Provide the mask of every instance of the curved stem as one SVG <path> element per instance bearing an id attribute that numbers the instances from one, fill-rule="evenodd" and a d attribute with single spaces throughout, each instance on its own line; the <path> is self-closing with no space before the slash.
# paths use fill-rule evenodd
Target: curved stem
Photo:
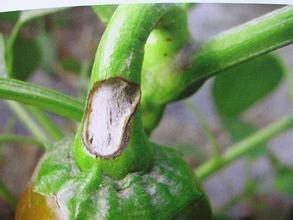
<path id="1" fill-rule="evenodd" d="M 95 82 L 118 76 L 135 83 L 140 83 L 141 79 L 141 71 L 143 59 L 145 42 L 153 29 L 162 27 L 166 31 L 171 29 L 170 24 L 166 27 L 163 26 L 172 22 L 160 20 L 165 15 L 173 10 L 177 10 L 179 9 L 176 5 L 158 4 L 150 4 L 144 5 L 120 5 L 114 13 L 100 42 L 96 56 L 91 77 L 90 89 Z M 177 13 L 174 13 L 173 22 L 176 22 Z"/>
<path id="2" fill-rule="evenodd" d="M 247 138 L 232 146 L 221 156 L 219 160 L 214 160 L 212 159 L 205 162 L 199 167 L 195 171 L 198 176 L 201 180 L 205 180 L 205 179 L 234 161 L 245 155 L 247 153 L 253 148 L 277 135 L 290 128 L 293 128 L 293 116 L 289 116 L 281 119 L 264 128 L 257 132 L 251 135 Z"/>
<path id="3" fill-rule="evenodd" d="M 187 40 L 177 48 L 176 53 L 170 56 L 169 51 L 164 48 L 164 38 L 159 38 L 152 34 L 145 47 L 145 54 L 143 67 L 142 92 L 142 104 L 143 120 L 146 131 L 150 133 L 152 129 L 156 127 L 160 119 L 166 104 L 174 101 L 179 100 L 191 95 L 198 90 L 207 78 L 220 73 L 228 68 L 236 65 L 263 54 L 292 43 L 293 39 L 293 6 L 288 6 L 239 26 L 217 36 L 200 46 L 197 45 L 193 42 Z M 169 37 L 171 45 L 174 39 Z M 181 30 L 177 26 L 175 30 Z M 181 21 L 183 27 L 185 22 Z"/>
<path id="4" fill-rule="evenodd" d="M 32 105 L 40 108 L 52 112 L 70 119 L 73 119 L 78 121 L 82 118 L 83 105 L 81 102 L 71 97 L 67 96 L 63 94 L 50 89 L 45 88 L 29 83 L 11 79 L 0 79 L 0 98 L 8 99 L 17 101 L 26 104 Z"/>

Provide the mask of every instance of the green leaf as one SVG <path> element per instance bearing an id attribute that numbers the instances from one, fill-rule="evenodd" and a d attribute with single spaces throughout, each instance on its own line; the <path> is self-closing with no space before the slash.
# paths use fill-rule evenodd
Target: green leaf
<path id="1" fill-rule="evenodd" d="M 71 97 L 65 95 L 56 91 L 38 86 L 33 84 L 17 80 L 9 79 L 0 79 L 0 98 L 6 99 L 13 100 L 26 104 L 35 106 L 47 111 L 52 112 L 67 118 L 79 121 L 81 119 L 83 111 L 83 103 Z"/>
<path id="2" fill-rule="evenodd" d="M 222 118 L 225 127 L 229 133 L 232 140 L 236 143 L 256 132 L 258 130 L 254 126 L 246 122 L 244 122 L 237 118 Z M 266 143 L 260 143 L 257 147 L 253 148 L 249 151 L 247 155 L 248 155 L 250 159 L 255 159 L 261 155 L 266 151 L 267 147 Z"/>
<path id="3" fill-rule="evenodd" d="M 18 38 L 18 34 L 23 25 L 27 22 L 33 19 L 38 17 L 43 16 L 62 10 L 64 10 L 63 8 L 59 8 L 57 9 L 53 9 L 33 10 L 23 11 L 19 17 L 9 37 L 6 42 L 6 50 L 5 52 L 6 66 L 8 77 L 10 78 L 16 73 L 13 73 L 13 69 L 14 55 L 15 57 L 14 50 L 14 45 Z"/>
<path id="4" fill-rule="evenodd" d="M 238 65 L 225 71 L 221 74 L 216 76 L 213 84 L 212 91 L 214 101 L 217 111 L 222 115 L 233 117 L 238 115 L 269 94 L 278 85 L 282 78 L 284 71 L 283 67 L 279 59 L 272 55 L 264 55 Z"/>
<path id="5" fill-rule="evenodd" d="M 31 39 L 26 39 L 19 37 L 18 37 L 15 42 L 13 46 L 13 51 L 12 68 L 10 77 L 17 79 L 24 80 L 25 80 L 30 77 L 30 76 L 39 66 L 41 62 L 41 50 L 38 43 L 35 40 Z"/>
<path id="6" fill-rule="evenodd" d="M 278 191 L 285 194 L 291 196 L 289 197 L 293 197 L 293 169 L 288 169 L 285 171 L 277 173 L 277 175 L 273 183 L 273 187 Z"/>

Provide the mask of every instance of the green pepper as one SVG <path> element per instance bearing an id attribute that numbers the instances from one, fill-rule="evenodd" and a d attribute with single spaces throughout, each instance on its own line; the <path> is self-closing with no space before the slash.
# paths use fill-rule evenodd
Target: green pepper
<path id="1" fill-rule="evenodd" d="M 75 136 L 70 136 L 61 141 L 50 146 L 41 161 L 30 184 L 19 201 L 16 214 L 16 219 L 33 219 L 37 217 L 48 219 L 207 219 L 211 219 L 211 213 L 209 203 L 205 195 L 192 171 L 176 151 L 150 142 L 144 130 L 141 113 L 141 76 L 144 53 L 144 47 L 149 36 L 152 31 L 167 28 L 169 20 L 163 20 L 179 14 L 183 8 L 176 5 L 154 4 L 146 5 L 125 5 L 119 6 L 112 17 L 99 45 L 93 67 L 86 105 L 82 121 Z M 186 41 L 185 34 L 177 36 Z"/>

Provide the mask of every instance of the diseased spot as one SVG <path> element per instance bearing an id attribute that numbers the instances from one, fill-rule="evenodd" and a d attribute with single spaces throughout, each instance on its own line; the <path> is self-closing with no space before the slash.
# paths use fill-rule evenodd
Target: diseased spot
<path id="1" fill-rule="evenodd" d="M 134 83 L 131 83 L 121 78 L 117 77 L 95 83 L 89 95 L 86 112 L 83 123 L 82 134 L 82 139 L 86 148 L 91 154 L 105 158 L 110 158 L 119 155 L 127 143 L 128 139 L 131 118 L 135 112 L 140 100 L 140 89 L 138 85 Z"/>
<path id="2" fill-rule="evenodd" d="M 109 121 L 112 126 L 113 121 L 112 116 L 112 111 L 110 111 L 110 116 Z"/>
<path id="3" fill-rule="evenodd" d="M 182 72 L 182 70 L 184 70 L 188 67 L 189 67 L 192 61 L 192 54 L 194 54 L 197 49 L 196 47 L 195 49 L 195 44 L 191 43 L 193 42 L 188 42 L 176 55 L 174 61 L 174 65 L 176 68 L 178 72 Z"/>

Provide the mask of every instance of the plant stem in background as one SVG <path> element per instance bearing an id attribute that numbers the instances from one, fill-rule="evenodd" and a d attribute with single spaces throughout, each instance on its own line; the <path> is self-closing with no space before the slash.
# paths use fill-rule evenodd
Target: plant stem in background
<path id="1" fill-rule="evenodd" d="M 16 199 L 14 197 L 9 191 L 6 187 L 1 181 L 0 184 L 0 195 L 1 199 L 3 199 L 13 210 L 16 206 Z"/>
<path id="2" fill-rule="evenodd" d="M 44 143 L 48 142 L 49 138 L 48 137 L 41 127 L 33 120 L 25 109 L 19 103 L 11 101 L 7 101 L 8 106 L 13 110 L 20 120 L 27 128 L 37 139 L 43 143 Z"/>
<path id="3" fill-rule="evenodd" d="M 43 147 L 42 143 L 36 139 L 24 136 L 14 135 L 6 134 L 4 135 L 0 135 L 0 145 L 6 143 L 18 143 L 23 145 L 24 144 L 28 144 L 33 145 L 39 147 Z"/>
<path id="4" fill-rule="evenodd" d="M 209 126 L 207 121 L 194 104 L 189 101 L 184 101 L 185 106 L 189 109 L 190 109 L 203 131 L 206 137 L 211 148 L 212 153 L 212 157 L 213 159 L 217 159 L 220 157 L 220 153 L 219 148 L 217 141 L 212 132 Z"/>
<path id="5" fill-rule="evenodd" d="M 243 191 L 239 194 L 232 197 L 232 198 L 219 208 L 219 213 L 224 213 L 233 207 L 237 204 L 245 199 L 246 199 L 252 195 L 255 191 L 256 190 L 259 183 L 255 181 L 249 181 L 251 182 L 247 182 L 245 186 Z"/>
<path id="6" fill-rule="evenodd" d="M 87 60 L 86 60 L 82 62 L 81 68 L 80 75 L 79 96 L 79 101 L 80 99 L 82 101 L 86 99 L 88 82 L 88 74 L 90 70 L 91 66 L 91 63 Z"/>
<path id="7" fill-rule="evenodd" d="M 66 118 L 73 119 L 78 121 L 81 119 L 83 110 L 83 105 L 80 101 L 68 96 L 50 89 L 45 88 L 29 83 L 17 80 L 9 79 L 0 79 L 0 98 L 8 99 L 17 101 L 26 104 L 32 105 L 48 111 L 52 112 L 65 117 Z"/>
<path id="8" fill-rule="evenodd" d="M 288 88 L 288 99 L 289 101 L 293 101 L 293 72 L 287 71 L 286 73 Z"/>
<path id="9" fill-rule="evenodd" d="M 64 135 L 61 131 L 46 114 L 37 108 L 30 106 L 28 108 L 30 112 L 38 122 L 44 129 L 55 141 L 59 140 L 64 137 Z"/>
<path id="10" fill-rule="evenodd" d="M 220 160 L 215 160 L 211 159 L 205 162 L 200 166 L 195 171 L 198 176 L 202 181 L 213 174 L 229 164 L 243 156 L 247 153 L 252 149 L 262 143 L 268 140 L 284 131 L 293 127 L 293 116 L 289 116 L 283 118 L 260 130 L 253 134 L 236 144 L 229 147 L 227 151 L 222 155 Z"/>
<path id="11" fill-rule="evenodd" d="M 4 129 L 3 132 L 4 134 L 8 134 L 11 133 L 14 126 L 16 122 L 16 116 L 13 112 L 13 115 L 8 119 Z"/>

